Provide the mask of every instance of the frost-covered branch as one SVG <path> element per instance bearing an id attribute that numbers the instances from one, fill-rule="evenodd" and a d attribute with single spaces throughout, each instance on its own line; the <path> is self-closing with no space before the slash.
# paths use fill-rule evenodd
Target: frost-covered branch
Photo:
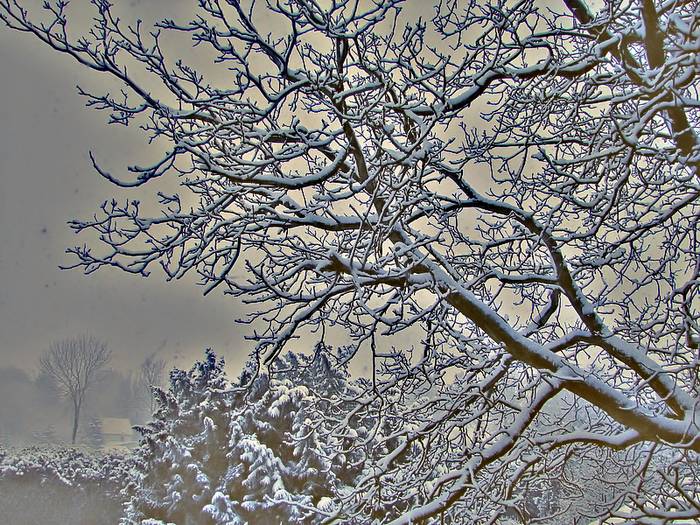
<path id="1" fill-rule="evenodd" d="M 524 493 L 556 489 L 565 503 L 550 508 L 551 515 L 585 514 L 574 496 L 587 483 L 570 477 L 577 464 L 590 473 L 613 461 L 625 483 L 590 515 L 657 520 L 671 507 L 690 517 L 698 496 L 690 484 L 700 443 L 698 348 L 700 333 L 698 122 L 698 11 L 692 3 L 608 2 L 597 14 L 579 0 L 553 5 L 527 0 L 491 3 L 444 0 L 419 19 L 416 5 L 393 0 L 365 3 L 350 1 L 200 2 L 192 21 L 162 20 L 150 33 L 139 23 L 127 24 L 118 7 L 94 0 L 94 28 L 74 38 L 67 5 L 48 2 L 44 18 L 13 0 L 0 0 L 0 16 L 9 27 L 31 34 L 90 69 L 111 75 L 117 89 L 110 94 L 83 94 L 92 108 L 108 112 L 110 123 L 139 124 L 160 157 L 116 175 L 93 156 L 99 175 L 140 195 L 138 200 L 105 203 L 93 218 L 71 222 L 77 232 L 97 234 L 100 243 L 73 248 L 74 265 L 92 273 L 108 265 L 145 276 L 159 265 L 170 280 L 196 272 L 206 293 L 223 289 L 255 307 L 247 321 L 260 359 L 271 368 L 285 345 L 301 332 L 320 334 L 341 328 L 350 342 L 340 362 L 370 356 L 372 380 L 350 400 L 379 439 L 368 455 L 374 463 L 328 519 L 354 519 L 369 515 L 398 523 L 464 514 L 473 522 L 491 522 L 504 512 L 524 521 L 532 510 Z M 423 335 L 405 348 L 383 349 L 377 340 L 412 328 Z M 166 50 L 165 35 L 197 44 L 186 60 Z"/>

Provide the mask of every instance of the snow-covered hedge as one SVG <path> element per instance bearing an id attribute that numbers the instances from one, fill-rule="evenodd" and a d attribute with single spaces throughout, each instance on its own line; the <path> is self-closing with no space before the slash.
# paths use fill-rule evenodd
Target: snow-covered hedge
<path id="1" fill-rule="evenodd" d="M 70 487 L 91 486 L 99 485 L 117 497 L 133 465 L 133 459 L 120 452 L 100 453 L 73 447 L 45 447 L 34 446 L 20 449 L 0 449 L 0 480 L 30 478 L 43 483 L 54 481 Z"/>
<path id="2" fill-rule="evenodd" d="M 0 522 L 15 525 L 113 525 L 118 522 L 122 513 L 123 499 L 122 490 L 132 468 L 133 458 L 115 453 L 100 454 L 92 450 L 61 447 L 30 447 L 19 449 L 0 449 Z"/>

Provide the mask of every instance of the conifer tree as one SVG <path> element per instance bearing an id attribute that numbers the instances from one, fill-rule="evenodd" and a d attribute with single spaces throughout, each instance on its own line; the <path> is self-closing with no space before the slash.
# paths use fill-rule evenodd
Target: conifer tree
<path id="1" fill-rule="evenodd" d="M 154 421 L 139 430 L 143 437 L 139 466 L 128 488 L 129 500 L 122 524 L 151 523 L 204 524 L 241 524 L 316 523 L 337 509 L 338 494 L 360 471 L 362 464 L 358 451 L 343 445 L 343 437 L 333 433 L 333 418 L 320 418 L 321 410 L 330 408 L 330 396 L 343 392 L 347 378 L 328 362 L 322 351 L 316 351 L 312 357 L 291 354 L 280 359 L 269 373 L 259 372 L 251 363 L 236 382 L 228 381 L 224 371 L 224 361 L 208 350 L 204 359 L 188 372 L 173 370 L 168 391 L 156 389 L 157 405 Z"/>

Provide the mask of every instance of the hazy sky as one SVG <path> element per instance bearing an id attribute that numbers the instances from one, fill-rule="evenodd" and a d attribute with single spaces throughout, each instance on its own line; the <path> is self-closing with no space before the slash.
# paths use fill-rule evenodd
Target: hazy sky
<path id="1" fill-rule="evenodd" d="M 0 366 L 19 366 L 30 370 L 35 369 L 38 357 L 53 341 L 87 332 L 108 342 L 113 351 L 115 367 L 123 369 L 138 366 L 144 357 L 155 352 L 179 366 L 188 367 L 208 347 L 214 348 L 234 369 L 244 362 L 253 347 L 242 337 L 250 331 L 233 321 L 242 316 L 243 308 L 238 300 L 215 293 L 205 298 L 193 281 L 168 283 L 157 270 L 148 278 L 103 269 L 86 277 L 78 270 L 65 271 L 57 268 L 72 261 L 64 249 L 87 242 L 86 236 L 76 236 L 67 225 L 69 219 L 90 217 L 105 199 L 141 199 L 149 187 L 121 191 L 95 173 L 87 154 L 93 150 L 102 167 L 120 176 L 129 164 L 147 165 L 156 160 L 139 129 L 106 124 L 106 114 L 85 108 L 85 99 L 77 94 L 76 84 L 96 93 L 115 92 L 118 84 L 40 43 L 36 38 L 0 26 L 0 223 Z M 192 0 L 130 0 L 114 4 L 123 19 L 143 18 L 147 27 L 159 18 L 191 19 L 197 3 Z M 88 0 L 76 0 L 69 5 L 68 29 L 73 38 L 83 33 L 92 15 Z M 380 345 L 422 346 L 420 332 L 417 327 L 380 341 Z M 431 3 L 408 0 L 402 7 L 409 20 L 431 17 Z M 178 53 L 187 61 L 198 56 L 187 42 L 178 45 Z M 344 334 L 332 333 L 330 344 L 344 344 Z M 309 339 L 289 347 L 296 350 L 312 347 Z M 217 80 L 226 80 L 227 70 L 217 69 Z M 354 362 L 357 371 L 364 370 L 366 363 Z M 23 0 L 23 5 L 34 6 L 40 1 Z"/>
<path id="2" fill-rule="evenodd" d="M 58 270 L 58 266 L 72 262 L 64 249 L 87 242 L 87 238 L 75 235 L 66 224 L 69 219 L 90 217 L 105 199 L 141 198 L 149 187 L 120 192 L 93 170 L 88 154 L 92 149 L 103 168 L 120 175 L 127 165 L 146 165 L 156 160 L 138 129 L 106 124 L 106 114 L 85 108 L 85 99 L 77 94 L 76 84 L 97 93 L 115 92 L 116 83 L 104 82 L 110 79 L 76 64 L 73 59 L 51 50 L 31 36 L 0 27 L 0 214 L 0 365 L 35 369 L 39 354 L 47 349 L 51 341 L 87 332 L 107 341 L 113 350 L 115 366 L 123 369 L 136 366 L 153 351 L 179 365 L 188 368 L 207 346 L 215 349 L 234 369 L 244 362 L 254 346 L 242 337 L 250 331 L 233 321 L 242 316 L 243 306 L 235 299 L 213 294 L 205 298 L 194 282 L 165 283 L 164 276 L 156 271 L 147 279 L 113 270 L 84 275 L 78 270 Z M 132 0 L 114 5 L 125 19 L 143 18 L 147 25 L 160 18 L 191 19 L 196 3 L 192 0 Z M 70 4 L 68 31 L 73 37 L 82 32 L 92 15 L 85 7 L 89 0 L 76 0 Z M 380 345 L 422 346 L 418 328 L 379 341 Z M 430 4 L 408 1 L 403 6 L 410 19 L 431 15 Z M 313 347 L 311 338 L 288 346 L 291 351 Z M 185 59 L 196 59 L 189 43 L 177 49 Z M 330 344 L 344 344 L 344 334 L 331 332 Z M 367 363 L 354 361 L 355 372 L 365 371 Z"/>
<path id="3" fill-rule="evenodd" d="M 78 66 L 70 58 L 47 49 L 28 35 L 0 28 L 0 225 L 0 365 L 34 369 L 39 354 L 54 340 L 87 332 L 106 340 L 113 350 L 115 364 L 119 369 L 138 363 L 144 356 L 158 350 L 163 357 L 181 356 L 177 362 L 187 367 L 206 345 L 225 355 L 230 365 L 245 357 L 252 347 L 242 340 L 243 328 L 233 323 L 239 306 L 235 299 L 212 295 L 203 299 L 200 288 L 188 282 L 166 283 L 160 274 L 147 279 L 118 272 L 101 271 L 86 277 L 79 270 L 63 271 L 58 266 L 72 261 L 64 252 L 66 248 L 83 242 L 65 224 L 69 219 L 89 217 L 103 200 L 113 198 L 116 189 L 94 172 L 87 154 L 92 149 L 108 167 L 120 170 L 127 164 L 138 163 L 144 137 L 137 130 L 105 125 L 105 115 L 84 107 L 84 99 L 77 94 L 76 85 L 95 86 L 98 75 Z M 183 9 L 193 3 L 145 0 L 135 7 L 148 13 L 169 5 L 168 16 L 174 16 L 173 4 Z M 137 198 L 138 188 L 131 196 Z"/>

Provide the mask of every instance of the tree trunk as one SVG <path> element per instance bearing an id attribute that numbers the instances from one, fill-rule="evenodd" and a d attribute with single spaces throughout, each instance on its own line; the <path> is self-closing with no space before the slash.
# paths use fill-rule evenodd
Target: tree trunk
<path id="1" fill-rule="evenodd" d="M 71 443 L 74 444 L 76 443 L 76 439 L 79 421 L 80 405 L 79 403 L 74 403 L 74 412 L 73 425 Z"/>

